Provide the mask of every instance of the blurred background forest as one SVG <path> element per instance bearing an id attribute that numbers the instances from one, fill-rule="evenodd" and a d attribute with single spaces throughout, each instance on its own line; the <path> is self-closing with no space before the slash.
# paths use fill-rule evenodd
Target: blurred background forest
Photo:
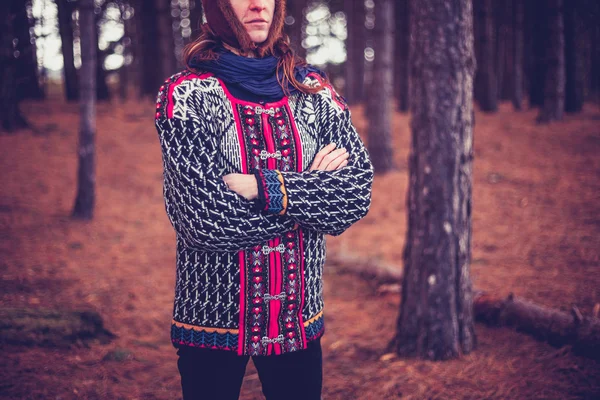
<path id="1" fill-rule="evenodd" d="M 453 398 L 600 398 L 600 180 L 600 2 L 593 0 L 287 0 L 286 30 L 298 55 L 323 69 L 351 106 L 354 123 L 369 149 L 376 173 L 370 213 L 340 237 L 327 237 L 328 254 L 325 270 L 325 299 L 329 335 L 324 335 L 324 399 Z M 0 398 L 180 399 L 179 377 L 169 337 L 175 269 L 175 236 L 164 212 L 161 153 L 153 122 L 155 93 L 167 77 L 183 68 L 180 58 L 183 47 L 195 38 L 202 19 L 201 1 L 187 0 L 5 0 L 0 4 L 0 186 Z M 399 313 L 436 305 L 422 302 L 407 280 L 415 222 L 432 216 L 414 213 L 409 194 L 425 193 L 411 174 L 420 160 L 431 160 L 416 143 L 444 133 L 453 112 L 438 117 L 426 104 L 443 104 L 449 96 L 466 112 L 448 131 L 473 147 L 467 158 L 466 220 L 451 226 L 467 242 L 465 260 L 446 270 L 434 260 L 428 268 L 454 278 L 453 296 L 473 305 L 472 316 L 448 312 L 447 321 L 473 328 L 477 338 L 468 346 L 461 332 L 450 335 L 458 349 L 451 357 L 412 344 Z M 256 370 L 249 363 L 241 399 L 263 399 Z M 454 36 L 435 35 L 436 28 L 461 22 L 467 28 Z M 456 148 L 442 143 L 435 151 L 465 158 Z M 439 39 L 441 53 L 426 45 L 428 32 Z M 443 78 L 445 73 L 465 76 L 462 85 Z M 457 184 L 443 173 L 433 176 Z"/>

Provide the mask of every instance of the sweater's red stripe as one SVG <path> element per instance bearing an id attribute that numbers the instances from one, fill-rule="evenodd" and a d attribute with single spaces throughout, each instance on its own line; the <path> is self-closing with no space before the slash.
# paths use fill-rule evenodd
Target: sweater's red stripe
<path id="1" fill-rule="evenodd" d="M 276 263 L 275 268 L 275 275 L 274 279 L 275 281 L 273 294 L 276 295 L 281 293 L 282 289 L 281 280 L 282 280 L 281 261 L 282 253 L 279 253 L 279 255 L 275 255 L 275 259 Z M 279 318 L 282 302 L 284 300 L 275 300 L 273 303 L 273 337 L 277 337 L 280 333 Z M 281 354 L 282 350 L 281 344 L 275 342 L 274 346 L 275 354 Z M 279 237 L 274 240 L 274 246 L 277 247 L 281 243 L 281 239 Z"/>
<path id="2" fill-rule="evenodd" d="M 298 232 L 300 247 L 299 255 L 301 259 L 300 266 L 299 277 L 301 288 L 300 294 L 301 298 L 301 303 L 298 312 L 298 317 L 300 328 L 302 335 L 302 340 L 303 348 L 306 349 L 307 348 L 305 327 L 304 326 L 303 319 L 304 295 L 305 288 L 304 285 L 305 280 L 304 271 L 304 256 L 303 233 L 302 228 L 298 227 Z"/>
<path id="3" fill-rule="evenodd" d="M 245 314 L 246 310 L 245 303 L 246 297 L 245 293 L 246 293 L 245 281 L 246 277 L 245 270 L 245 251 L 241 251 L 238 253 L 239 259 L 240 283 L 240 302 L 239 321 L 238 344 L 238 350 L 237 352 L 240 356 L 244 354 L 245 330 Z"/>

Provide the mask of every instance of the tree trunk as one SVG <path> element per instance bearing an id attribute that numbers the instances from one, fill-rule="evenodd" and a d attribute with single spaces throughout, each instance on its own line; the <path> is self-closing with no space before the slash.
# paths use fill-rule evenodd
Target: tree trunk
<path id="1" fill-rule="evenodd" d="M 15 56 L 15 49 L 14 45 L 15 31 L 14 20 L 19 8 L 19 1 L 15 0 L 0 2 L 0 117 L 1 129 L 7 132 L 11 132 L 29 126 L 19 110 L 19 101 L 17 80 L 18 72 L 18 57 Z"/>
<path id="2" fill-rule="evenodd" d="M 160 54 L 161 74 L 163 80 L 176 72 L 176 63 L 174 47 L 175 47 L 172 23 L 170 0 L 155 0 L 156 16 L 157 17 L 158 41 Z"/>
<path id="3" fill-rule="evenodd" d="M 137 20 L 134 16 L 134 3 L 128 3 L 122 9 L 122 14 L 124 26 L 124 32 L 125 40 L 123 56 L 124 56 L 124 66 L 126 70 L 122 81 L 120 81 L 120 85 L 124 86 L 121 90 L 125 91 L 126 96 L 130 95 L 129 89 L 132 83 L 137 87 L 136 83 L 140 81 L 139 62 L 139 50 L 137 29 L 136 22 Z"/>
<path id="4" fill-rule="evenodd" d="M 138 41 L 139 45 L 137 50 L 140 55 L 139 73 L 140 81 L 140 97 L 150 96 L 152 99 L 156 94 L 157 89 L 167 77 L 163 75 L 162 68 L 157 68 L 156 63 L 160 56 L 159 48 L 157 45 L 159 39 L 157 27 L 156 8 L 155 10 L 154 1 L 146 1 L 136 0 L 136 6 L 135 15 L 137 19 L 136 22 Z"/>
<path id="5" fill-rule="evenodd" d="M 564 114 L 565 102 L 565 49 L 564 30 L 563 7 L 563 0 L 547 0 L 548 24 L 548 39 L 546 49 L 546 59 L 547 71 L 545 79 L 544 101 L 542 109 L 538 117 L 538 122 L 549 122 L 555 120 L 561 120 Z"/>
<path id="6" fill-rule="evenodd" d="M 354 104 L 362 102 L 364 98 L 365 66 L 365 58 L 364 53 L 366 44 L 365 35 L 366 31 L 365 24 L 365 6 L 363 0 L 346 0 L 345 4 L 346 14 L 348 19 L 347 28 L 348 35 L 346 43 L 347 47 L 347 62 L 346 75 L 345 96 L 350 104 Z"/>
<path id="7" fill-rule="evenodd" d="M 495 40 L 495 33 L 493 13 L 493 8 L 491 0 L 483 0 L 481 7 L 481 18 L 480 16 L 482 34 L 481 39 L 481 59 L 479 71 L 481 72 L 481 88 L 479 101 L 482 111 L 491 112 L 497 111 L 498 95 L 498 82 L 496 73 Z"/>
<path id="8" fill-rule="evenodd" d="M 496 69 L 496 85 L 497 83 L 496 93 L 498 93 L 498 100 L 502 100 L 502 89 L 504 85 L 505 72 L 504 63 L 506 56 L 506 50 L 507 46 L 506 43 L 507 35 L 506 28 L 504 24 L 504 13 L 509 4 L 510 0 L 506 0 L 500 3 L 496 1 L 492 5 L 492 17 L 494 21 L 494 44 L 495 48 L 494 55 L 494 65 Z"/>
<path id="9" fill-rule="evenodd" d="M 81 109 L 78 151 L 78 187 L 72 217 L 84 219 L 92 219 L 95 201 L 95 133 L 96 115 L 95 111 L 96 89 L 96 61 L 97 47 L 96 28 L 94 12 L 94 0 L 80 0 L 79 11 L 81 50 L 82 63 L 81 67 L 80 98 Z"/>
<path id="10" fill-rule="evenodd" d="M 524 86 L 523 81 L 523 74 L 524 62 L 523 58 L 524 46 L 524 35 L 523 31 L 524 17 L 524 9 L 523 0 L 514 0 L 513 17 L 514 26 L 513 31 L 514 44 L 513 49 L 513 90 L 512 101 L 515 110 L 522 110 L 523 90 Z"/>
<path id="11" fill-rule="evenodd" d="M 97 13 L 99 14 L 95 14 L 95 24 L 94 24 L 96 31 L 95 37 L 96 43 L 96 60 L 97 64 L 96 71 L 96 86 L 97 100 L 110 100 L 110 91 L 106 80 L 107 76 L 106 71 L 104 67 L 104 62 L 107 55 L 107 50 L 102 51 L 99 47 L 99 43 L 98 39 L 100 35 L 100 24 L 102 17 L 102 13 Z M 81 32 L 81 23 L 79 26 Z"/>
<path id="12" fill-rule="evenodd" d="M 565 38 L 565 71 L 566 75 L 565 100 L 565 112 L 579 112 L 583 109 L 585 81 L 584 55 L 585 47 L 585 40 L 583 34 L 581 0 L 572 0 L 565 2 L 564 16 L 565 30 L 564 34 Z"/>
<path id="13" fill-rule="evenodd" d="M 526 17 L 527 35 L 531 37 L 531 41 L 529 50 L 530 57 L 529 68 L 527 72 L 529 79 L 529 101 L 530 107 L 539 107 L 543 105 L 544 101 L 544 85 L 547 68 L 546 65 L 546 55 L 545 51 L 548 46 L 548 35 L 547 6 L 545 0 L 530 0 L 526 2 Z"/>
<path id="14" fill-rule="evenodd" d="M 368 135 L 368 147 L 374 167 L 375 173 L 379 174 L 387 172 L 394 168 L 392 144 L 392 137 L 393 87 L 394 13 L 392 0 L 378 0 L 375 6 L 375 15 L 376 23 L 374 29 L 374 37 L 375 57 L 373 67 L 373 76 L 372 89 L 368 101 L 368 118 L 369 122 Z"/>
<path id="15" fill-rule="evenodd" d="M 409 37 L 410 33 L 409 26 L 410 19 L 409 12 L 409 0 L 397 0 L 395 7 L 396 20 L 395 37 L 395 68 L 396 72 L 395 77 L 395 96 L 397 100 L 397 109 L 402 112 L 407 112 L 409 107 L 408 99 L 409 87 Z"/>
<path id="16" fill-rule="evenodd" d="M 16 39 L 18 40 L 15 47 L 19 54 L 18 59 L 18 85 L 19 87 L 18 94 L 20 98 L 43 99 L 44 95 L 39 83 L 36 53 L 34 37 L 31 36 L 30 31 L 33 27 L 28 16 L 28 8 L 31 9 L 31 2 L 22 0 L 18 2 L 18 7 L 14 22 Z"/>
<path id="17" fill-rule="evenodd" d="M 353 0 L 344 0 L 344 10 L 347 22 L 346 26 L 347 28 L 347 37 L 345 42 L 346 50 L 346 59 L 344 73 L 345 71 L 344 80 L 344 96 L 351 105 L 355 103 L 354 83 L 353 80 L 356 74 L 356 66 L 354 61 L 355 57 L 354 56 L 355 46 L 354 42 L 356 39 L 356 32 L 355 28 L 352 24 L 352 22 L 355 18 L 354 14 L 360 11 L 355 9 L 354 5 L 355 1 Z"/>
<path id="18" fill-rule="evenodd" d="M 508 0 L 505 5 L 506 6 L 499 9 L 501 15 L 500 26 L 498 33 L 499 39 L 503 44 L 503 50 L 504 54 L 501 59 L 502 65 L 502 78 L 499 82 L 498 90 L 500 99 L 505 100 L 512 100 L 514 84 L 514 50 L 515 42 L 514 19 L 514 10 L 517 0 Z"/>
<path id="19" fill-rule="evenodd" d="M 74 53 L 73 44 L 74 40 L 72 14 L 73 10 L 73 3 L 66 0 L 56 0 L 58 12 L 58 17 L 59 31 L 61 39 L 63 59 L 64 65 L 63 70 L 65 94 L 67 101 L 77 101 L 79 95 L 77 71 L 74 64 Z"/>
<path id="20" fill-rule="evenodd" d="M 472 102 L 475 67 L 472 15 L 472 2 L 468 0 L 451 0 L 444 2 L 433 0 L 411 2 L 411 120 L 412 139 L 409 159 L 408 226 L 406 245 L 403 252 L 404 270 L 401 309 L 397 324 L 397 333 L 393 344 L 400 356 L 417 357 L 433 360 L 449 359 L 471 352 L 476 344 L 473 322 L 470 271 L 472 224 L 471 217 L 472 189 L 473 131 L 474 116 Z"/>
<path id="21" fill-rule="evenodd" d="M 591 91 L 596 102 L 600 102 L 600 24 L 596 22 L 592 24 L 591 41 L 592 48 L 590 73 L 591 83 L 590 81 Z M 595 15 L 600 15 L 600 5 L 598 2 L 594 2 L 595 8 Z"/>
<path id="22" fill-rule="evenodd" d="M 506 326 L 515 327 L 518 331 L 528 333 L 539 339 L 544 340 L 555 346 L 572 345 L 575 352 L 586 355 L 588 357 L 600 360 L 600 320 L 596 317 L 583 317 L 576 307 L 569 313 L 545 307 L 511 295 L 506 300 L 485 294 L 475 296 L 474 311 L 477 320 L 493 326 Z"/>
<path id="23" fill-rule="evenodd" d="M 291 0 L 287 2 L 287 9 L 290 19 L 286 19 L 286 30 L 290 38 L 291 45 L 298 56 L 305 59 L 306 55 L 306 51 L 302 45 L 302 28 L 305 18 L 305 10 L 307 6 L 307 0 Z"/>

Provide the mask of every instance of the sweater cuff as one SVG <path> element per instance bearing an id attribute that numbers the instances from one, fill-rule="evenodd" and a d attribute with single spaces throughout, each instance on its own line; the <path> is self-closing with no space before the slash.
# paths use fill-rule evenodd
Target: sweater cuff
<path id="1" fill-rule="evenodd" d="M 283 175 L 277 170 L 262 169 L 254 171 L 258 186 L 258 204 L 259 210 L 269 213 L 282 215 L 285 214 L 287 207 L 287 196 L 284 183 Z"/>

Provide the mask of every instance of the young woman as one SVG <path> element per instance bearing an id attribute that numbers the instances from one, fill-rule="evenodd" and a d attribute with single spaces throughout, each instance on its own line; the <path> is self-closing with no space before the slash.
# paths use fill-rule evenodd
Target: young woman
<path id="1" fill-rule="evenodd" d="M 177 268 L 171 339 L 177 350 L 184 399 L 238 399 L 247 361 L 252 357 L 267 399 L 320 400 L 322 384 L 322 357 L 320 339 L 324 332 L 323 289 L 322 275 L 325 258 L 325 234 L 339 235 L 369 212 L 373 171 L 367 150 L 352 124 L 347 105 L 320 71 L 295 57 L 288 40 L 282 32 L 285 9 L 285 0 L 202 0 L 206 19 L 200 37 L 185 49 L 184 57 L 187 69 L 170 77 L 159 90 L 156 108 L 156 125 L 163 154 L 165 210 L 177 236 Z"/>

